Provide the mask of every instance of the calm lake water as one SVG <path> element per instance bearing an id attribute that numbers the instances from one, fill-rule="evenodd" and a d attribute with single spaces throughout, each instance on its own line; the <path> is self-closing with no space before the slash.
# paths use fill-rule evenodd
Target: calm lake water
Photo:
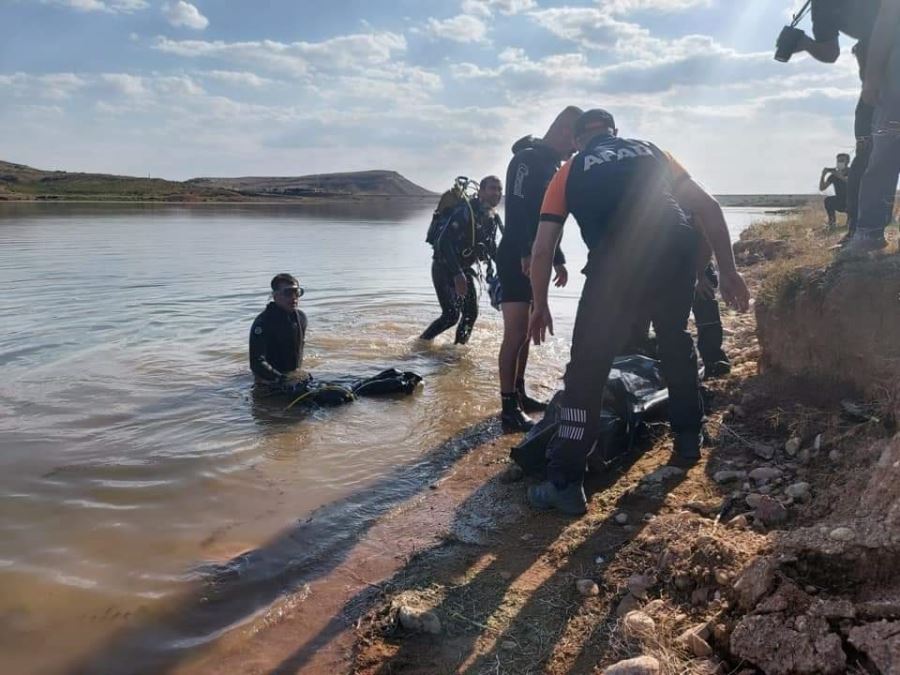
<path id="1" fill-rule="evenodd" d="M 339 549 L 329 545 L 353 534 L 389 503 L 428 484 L 427 452 L 464 428 L 498 411 L 496 357 L 501 336 L 500 317 L 485 300 L 470 346 L 454 348 L 450 331 L 429 346 L 414 339 L 438 312 L 429 277 L 430 250 L 423 240 L 431 206 L 388 202 L 317 207 L 0 205 L 0 640 L 0 673 L 63 672 L 107 649 L 111 638 L 149 615 L 163 611 L 207 581 L 212 565 L 229 561 L 231 574 L 248 574 L 239 553 L 258 548 L 324 507 L 324 526 L 314 542 L 297 535 L 251 573 L 276 579 L 286 565 L 326 566 Z M 300 302 L 310 318 L 306 366 L 318 374 L 369 374 L 392 365 L 421 372 L 427 385 L 411 398 L 385 400 L 363 399 L 347 407 L 303 413 L 253 402 L 246 353 L 249 324 L 266 303 L 269 278 L 277 271 L 295 272 L 308 292 Z M 532 390 L 544 397 L 556 389 L 565 360 L 586 252 L 571 223 L 564 239 L 572 279 L 568 288 L 551 292 L 558 336 L 533 354 L 529 372 Z M 148 654 L 179 650 L 210 640 L 249 619 L 272 598 L 266 591 L 243 600 L 242 609 L 217 622 L 148 633 L 141 648 Z M 729 209 L 732 236 L 763 215 L 761 209 Z M 145 670 L 140 650 L 108 670 Z"/>

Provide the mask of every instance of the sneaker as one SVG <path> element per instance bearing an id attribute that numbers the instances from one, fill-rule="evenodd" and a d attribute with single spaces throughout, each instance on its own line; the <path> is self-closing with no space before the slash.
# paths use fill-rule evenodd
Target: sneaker
<path id="1" fill-rule="evenodd" d="M 502 429 L 504 434 L 512 433 L 527 432 L 534 426 L 535 422 L 529 417 L 519 408 L 514 409 L 501 412 L 500 416 Z"/>
<path id="2" fill-rule="evenodd" d="M 849 241 L 844 245 L 841 251 L 842 257 L 850 257 L 861 256 L 871 252 L 875 252 L 887 247 L 888 243 L 881 232 L 873 236 L 865 236 L 858 233 Z"/>
<path id="3" fill-rule="evenodd" d="M 536 510 L 550 510 L 554 509 L 568 515 L 578 516 L 583 515 L 587 512 L 587 501 L 583 488 L 580 484 L 572 483 L 563 488 L 559 488 L 553 483 L 548 480 L 540 484 L 529 487 L 527 494 L 529 504 Z"/>
<path id="4" fill-rule="evenodd" d="M 719 360 L 704 366 L 704 379 L 708 379 L 726 376 L 731 373 L 731 365 L 729 361 L 725 360 Z"/>
<path id="5" fill-rule="evenodd" d="M 547 403 L 535 399 L 522 392 L 518 392 L 518 398 L 519 404 L 522 410 L 526 413 L 542 412 L 547 409 Z"/>

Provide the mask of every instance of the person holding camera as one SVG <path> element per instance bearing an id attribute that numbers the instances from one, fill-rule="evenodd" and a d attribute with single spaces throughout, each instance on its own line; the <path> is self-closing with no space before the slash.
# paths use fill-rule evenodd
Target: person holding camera
<path id="1" fill-rule="evenodd" d="M 872 35 L 882 0 L 810 0 L 797 15 L 792 25 L 784 28 L 778 40 L 775 59 L 786 63 L 793 54 L 805 51 L 818 61 L 830 64 L 836 62 L 840 54 L 839 34 L 843 34 L 858 41 L 853 49 L 859 68 L 860 79 L 865 83 L 867 59 Z M 856 142 L 856 153 L 848 171 L 847 188 L 847 198 L 848 232 L 841 243 L 846 243 L 852 237 L 856 227 L 859 204 L 860 183 L 871 153 L 874 105 L 861 97 L 856 105 L 854 127 Z M 796 27 L 808 7 L 810 11 L 812 24 L 812 38 Z"/>
<path id="2" fill-rule="evenodd" d="M 850 158 L 847 153 L 839 153 L 836 159 L 836 166 L 823 168 L 820 178 L 819 187 L 821 193 L 830 187 L 834 187 L 834 195 L 825 197 L 824 204 L 828 219 L 827 226 L 830 231 L 836 227 L 836 212 L 847 213 L 847 195 L 848 169 Z"/>

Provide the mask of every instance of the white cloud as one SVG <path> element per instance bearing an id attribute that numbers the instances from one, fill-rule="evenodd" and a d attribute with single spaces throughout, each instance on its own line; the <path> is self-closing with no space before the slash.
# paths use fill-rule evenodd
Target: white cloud
<path id="1" fill-rule="evenodd" d="M 640 11 L 678 12 L 701 7 L 708 7 L 713 4 L 713 0 L 598 0 L 602 10 L 607 12 L 623 14 Z"/>
<path id="2" fill-rule="evenodd" d="M 145 9 L 150 6 L 147 0 L 40 0 L 45 4 L 49 4 L 72 8 L 79 11 L 90 12 L 129 13 Z"/>
<path id="3" fill-rule="evenodd" d="M 9 75 L 0 75 L 0 88 L 8 88 L 14 97 L 23 98 L 36 98 L 61 101 L 70 97 L 78 90 L 84 87 L 87 83 L 83 77 L 73 73 L 56 73 L 36 75 L 19 72 Z"/>
<path id="4" fill-rule="evenodd" d="M 429 18 L 424 31 L 432 37 L 463 43 L 482 42 L 486 41 L 487 26 L 480 18 L 466 14 L 461 14 L 448 19 L 440 20 Z"/>
<path id="5" fill-rule="evenodd" d="M 146 89 L 144 85 L 143 78 L 129 74 L 121 73 L 110 73 L 100 75 L 101 81 L 109 86 L 112 91 L 118 94 L 131 97 L 141 96 L 146 93 Z"/>
<path id="6" fill-rule="evenodd" d="M 306 42 L 284 43 L 269 40 L 245 42 L 234 42 L 191 40 L 177 41 L 162 37 L 157 38 L 153 48 L 163 52 L 191 58 L 213 58 L 245 66 L 258 65 L 274 72 L 298 76 L 304 75 L 314 68 L 325 72 L 346 69 L 361 71 L 372 64 L 386 64 L 393 61 L 397 53 L 405 51 L 406 43 L 404 36 L 394 33 L 383 32 L 341 36 L 320 42 Z"/>
<path id="7" fill-rule="evenodd" d="M 464 14 L 479 16 L 486 18 L 492 16 L 494 9 L 505 15 L 513 15 L 537 7 L 535 0 L 463 0 L 461 8 Z"/>
<path id="8" fill-rule="evenodd" d="M 164 15 L 171 25 L 175 27 L 184 27 L 199 30 L 205 29 L 209 24 L 209 20 L 201 14 L 198 8 L 194 5 L 184 0 L 177 0 L 177 2 L 167 2 L 163 4 L 162 9 Z"/>
<path id="9" fill-rule="evenodd" d="M 255 88 L 261 88 L 273 84 L 273 80 L 261 77 L 253 72 L 245 71 L 213 70 L 202 74 L 204 77 L 227 84 Z"/>

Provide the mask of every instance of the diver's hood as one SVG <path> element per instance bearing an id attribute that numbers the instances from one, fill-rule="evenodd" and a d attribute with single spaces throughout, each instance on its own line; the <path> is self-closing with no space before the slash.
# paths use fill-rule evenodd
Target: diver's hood
<path id="1" fill-rule="evenodd" d="M 513 155 L 523 150 L 533 148 L 539 144 L 541 139 L 536 138 L 529 134 L 519 139 L 513 144 L 512 149 Z"/>

